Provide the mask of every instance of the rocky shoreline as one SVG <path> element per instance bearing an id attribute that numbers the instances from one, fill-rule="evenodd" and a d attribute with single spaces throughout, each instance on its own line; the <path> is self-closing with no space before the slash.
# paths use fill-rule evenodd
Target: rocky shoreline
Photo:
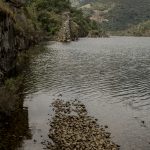
<path id="1" fill-rule="evenodd" d="M 54 111 L 54 115 L 50 124 L 49 137 L 51 141 L 47 144 L 47 148 L 53 150 L 119 150 L 119 146 L 113 142 L 111 140 L 110 133 L 105 131 L 107 127 L 108 129 L 108 126 L 100 126 L 95 118 L 88 115 L 85 105 L 81 103 L 81 102 L 77 100 L 71 101 L 65 101 L 60 99 L 56 99 L 52 104 L 53 109 Z"/>

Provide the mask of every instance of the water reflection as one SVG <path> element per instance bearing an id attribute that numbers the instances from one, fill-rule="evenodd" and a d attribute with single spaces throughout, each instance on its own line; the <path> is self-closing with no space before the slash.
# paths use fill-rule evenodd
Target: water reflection
<path id="1" fill-rule="evenodd" d="M 28 120 L 28 110 L 24 108 L 16 111 L 10 114 L 10 116 L 4 117 L 3 115 L 3 122 L 1 119 L 0 126 L 0 149 L 3 150 L 13 150 L 17 149 L 22 146 L 23 141 L 26 137 L 26 139 L 31 139 L 31 134 L 29 129 Z"/>
<path id="2" fill-rule="evenodd" d="M 22 82 L 21 78 L 17 77 L 14 79 L 8 79 L 6 82 L 5 86 L 1 87 L 0 88 L 0 150 L 14 150 L 18 149 L 22 146 L 24 139 L 30 139 L 32 138 L 31 133 L 29 127 L 28 112 L 28 108 L 26 107 L 24 107 L 24 95 L 22 90 L 23 90 Z"/>
<path id="3" fill-rule="evenodd" d="M 57 65 L 53 66 L 54 63 L 50 65 L 45 66 L 47 71 L 44 78 L 42 82 L 46 81 L 49 74 L 50 66 L 56 67 L 53 71 L 53 75 L 49 81 L 51 83 L 55 82 L 53 86 L 57 86 L 61 92 L 61 88 L 63 88 L 60 83 L 64 83 L 67 90 L 75 92 L 80 89 L 80 94 L 91 94 L 94 90 L 99 95 L 100 91 L 102 91 L 111 98 L 111 103 L 124 102 L 124 103 L 132 101 L 132 108 L 149 109 L 150 107 L 150 102 L 149 104 L 150 94 L 150 68 L 149 70 L 150 62 L 150 49 L 149 38 L 130 38 L 126 37 L 123 38 L 97 39 L 82 40 L 77 43 L 73 43 L 69 45 L 65 45 L 57 43 L 51 46 L 53 52 L 57 54 L 57 58 L 55 60 Z"/>

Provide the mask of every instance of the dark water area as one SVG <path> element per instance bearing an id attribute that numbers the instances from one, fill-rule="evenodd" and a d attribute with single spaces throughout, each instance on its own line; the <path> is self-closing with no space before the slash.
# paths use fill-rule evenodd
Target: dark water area
<path id="1" fill-rule="evenodd" d="M 24 93 L 24 107 L 21 111 L 20 116 L 15 114 L 20 122 L 14 122 L 11 130 L 8 126 L 8 133 L 12 134 L 14 133 L 18 135 L 16 132 L 19 128 L 23 127 L 23 133 L 18 133 L 23 139 L 16 141 L 16 147 L 13 149 L 30 150 L 42 150 L 45 146 L 41 143 L 45 140 L 48 140 L 49 122 L 52 112 L 52 108 L 49 107 L 54 98 L 59 97 L 59 94 L 62 94 L 62 99 L 71 100 L 77 99 L 82 101 L 86 106 L 90 115 L 98 118 L 100 124 L 109 126 L 109 130 L 112 134 L 112 140 L 121 146 L 121 150 L 150 150 L 150 38 L 142 37 L 111 37 L 109 38 L 83 38 L 76 42 L 67 43 L 65 44 L 57 42 L 49 42 L 45 44 L 46 50 L 39 54 L 32 57 L 30 64 L 24 72 L 25 78 L 23 95 Z M 3 137 L 4 141 L 7 141 L 7 136 Z M 12 143 L 8 143 L 10 148 Z M 25 117 L 24 121 L 20 120 Z"/>
<path id="2" fill-rule="evenodd" d="M 17 93 L 16 96 L 13 92 L 13 96 L 8 93 L 13 91 L 9 91 L 0 89 L 1 90 L 3 90 L 0 92 L 7 92 L 7 94 L 2 95 L 2 93 L 0 93 L 0 150 L 15 150 L 19 148 L 17 147 L 22 147 L 22 146 L 24 139 L 32 139 L 31 131 L 30 131 L 29 127 L 28 112 L 28 108 L 23 107 L 23 102 L 24 100 L 22 96 L 18 97 L 15 97 L 19 95 Z M 4 101 L 4 97 L 2 96 L 6 96 L 6 101 Z M 8 96 L 9 94 L 9 98 Z"/>

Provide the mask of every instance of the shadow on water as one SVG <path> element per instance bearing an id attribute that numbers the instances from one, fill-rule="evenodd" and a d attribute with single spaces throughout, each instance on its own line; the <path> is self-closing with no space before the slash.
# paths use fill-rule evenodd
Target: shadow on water
<path id="1" fill-rule="evenodd" d="M 13 94 L 13 97 L 9 96 L 10 101 L 6 98 L 8 101 L 6 102 L 2 101 L 3 99 L 1 98 L 1 106 L 5 104 L 5 108 L 2 109 L 1 107 L 0 111 L 0 150 L 14 150 L 19 148 L 22 144 L 24 139 L 31 139 L 31 133 L 29 128 L 28 119 L 28 108 L 24 108 L 23 105 L 23 100 L 24 102 L 23 96 L 14 96 Z M 6 91 L 8 96 L 9 94 L 10 91 Z M 13 105 L 12 103 L 13 101 Z M 6 108 L 7 106 L 7 110 Z"/>
<path id="2" fill-rule="evenodd" d="M 16 71 L 14 77 L 10 78 L 9 78 L 5 81 L 3 85 L 0 86 L 0 150 L 14 150 L 21 149 L 22 145 L 23 145 L 25 140 L 31 140 L 32 138 L 32 133 L 29 124 L 29 114 L 28 107 L 24 106 L 26 93 L 25 95 L 24 90 L 26 89 L 26 85 L 24 79 L 24 75 L 23 71 L 27 69 L 28 68 L 29 70 L 27 71 L 31 72 L 30 67 L 30 61 L 41 53 L 41 50 L 44 51 L 43 44 L 45 43 L 41 43 L 41 45 L 39 46 L 32 47 L 30 50 L 20 54 L 17 60 L 17 64 Z"/>
<path id="3" fill-rule="evenodd" d="M 31 134 L 29 129 L 28 120 L 28 110 L 24 108 L 16 111 L 12 113 L 8 116 L 3 116 L 3 120 L 1 120 L 0 127 L 0 149 L 3 150 L 14 150 L 20 148 L 22 144 L 24 139 L 31 139 Z"/>
<path id="4" fill-rule="evenodd" d="M 24 76 L 22 70 L 29 67 L 30 61 L 33 55 L 31 52 L 33 52 L 34 52 L 34 55 L 38 54 L 39 52 L 36 47 L 30 52 L 26 50 L 26 52 L 21 54 L 17 61 L 18 61 L 16 71 L 13 77 L 11 78 L 6 79 L 6 81 L 2 84 L 4 85 L 0 85 L 0 150 L 14 150 L 19 149 L 23 146 L 24 140 L 27 140 L 32 139 L 32 134 L 29 125 L 28 107 L 24 107 L 24 100 L 25 96 L 23 92 L 25 88 L 24 83 Z M 20 72 L 19 74 L 16 72 Z"/>

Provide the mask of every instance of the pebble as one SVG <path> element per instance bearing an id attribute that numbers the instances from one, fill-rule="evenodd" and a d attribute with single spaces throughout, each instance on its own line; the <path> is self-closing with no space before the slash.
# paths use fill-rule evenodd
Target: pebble
<path id="1" fill-rule="evenodd" d="M 50 138 L 52 142 L 47 143 L 47 148 L 53 150 L 119 150 L 119 146 L 111 141 L 110 135 L 112 135 L 108 132 L 106 132 L 104 128 L 99 126 L 100 125 L 96 122 L 99 121 L 93 117 L 89 116 L 88 117 L 88 113 L 84 104 L 77 100 L 73 101 L 65 101 L 57 99 L 52 104 L 53 109 L 55 113 L 50 123 L 49 138 Z M 103 127 L 108 128 L 107 124 Z"/>

